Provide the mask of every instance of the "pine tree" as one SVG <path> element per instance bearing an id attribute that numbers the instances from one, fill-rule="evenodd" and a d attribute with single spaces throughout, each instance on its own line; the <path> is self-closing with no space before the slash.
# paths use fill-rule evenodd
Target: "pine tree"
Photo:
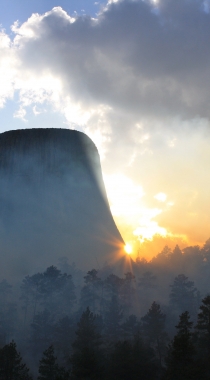
<path id="1" fill-rule="evenodd" d="M 140 324 L 137 319 L 136 315 L 130 315 L 125 321 L 122 325 L 122 329 L 124 337 L 125 338 L 128 340 L 132 340 L 134 338 L 135 334 L 139 332 L 140 328 Z"/>
<path id="2" fill-rule="evenodd" d="M 98 276 L 98 272 L 94 269 L 90 270 L 92 271 L 88 271 L 86 276 L 84 276 L 85 282 L 85 284 L 81 290 L 80 304 L 82 309 L 84 310 L 84 308 L 89 307 L 95 313 L 98 311 L 100 311 L 101 305 L 102 292 L 101 291 L 103 287 L 103 284 L 101 280 Z"/>
<path id="3" fill-rule="evenodd" d="M 105 283 L 106 296 L 109 301 L 113 296 L 120 298 L 121 292 L 122 294 L 122 290 L 124 283 L 124 279 L 121 278 L 114 274 L 111 274 L 106 278 Z"/>
<path id="4" fill-rule="evenodd" d="M 111 274 L 105 279 L 104 284 L 104 295 L 103 314 L 105 317 L 108 311 L 109 313 L 110 305 L 110 304 L 113 299 L 113 298 L 117 300 L 118 305 L 122 305 L 123 297 L 123 288 L 125 280 L 113 274 Z"/>
<path id="5" fill-rule="evenodd" d="M 210 379 L 210 295 L 208 295 L 202 300 L 202 304 L 200 307 L 200 312 L 198 315 L 198 319 L 196 327 L 197 335 L 197 341 L 199 356 L 199 360 L 201 364 L 203 372 L 204 374 L 205 372 L 206 379 Z"/>
<path id="6" fill-rule="evenodd" d="M 53 326 L 54 346 L 57 352 L 59 352 L 59 358 L 61 358 L 65 360 L 70 357 L 69 356 L 71 351 L 72 344 L 75 339 L 76 322 L 74 318 L 66 316 L 62 318 Z"/>
<path id="7" fill-rule="evenodd" d="M 16 344 L 13 340 L 12 342 L 6 345 L 2 348 L 0 350 L 0 380 L 32 380 L 32 378 L 29 374 L 29 370 L 23 362 L 20 353 L 18 353 L 16 348 Z"/>
<path id="8" fill-rule="evenodd" d="M 41 285 L 43 278 L 43 274 L 39 273 L 38 273 L 31 276 L 26 276 L 23 280 L 21 286 L 21 295 L 20 299 L 21 299 L 23 303 L 24 317 L 24 327 L 25 325 L 27 320 L 27 316 L 31 306 L 32 310 L 31 311 L 32 317 L 33 319 L 36 314 L 38 305 L 39 305 L 40 301 L 40 293 Z"/>
<path id="9" fill-rule="evenodd" d="M 169 264 L 171 268 L 176 268 L 176 270 L 178 273 L 182 273 L 183 269 L 183 255 L 181 250 L 177 244 L 174 249 L 169 256 Z"/>
<path id="10" fill-rule="evenodd" d="M 138 290 L 139 301 L 139 305 L 140 303 L 143 310 L 148 310 L 148 309 L 151 304 L 151 302 L 154 298 L 155 292 L 157 288 L 157 284 L 156 286 L 157 281 L 157 277 L 150 271 L 145 271 L 139 279 L 138 284 L 139 292 Z"/>
<path id="11" fill-rule="evenodd" d="M 196 308 L 196 296 L 197 290 L 194 285 L 194 281 L 189 281 L 187 277 L 183 274 L 180 274 L 175 278 L 173 284 L 169 287 L 171 287 L 170 299 L 170 303 L 173 309 L 178 312 L 183 312 L 187 309 L 193 315 L 195 315 L 197 311 L 195 310 Z"/>
<path id="12" fill-rule="evenodd" d="M 210 263 L 210 237 L 205 243 L 203 247 L 202 248 L 202 254 L 205 261 L 205 262 Z"/>
<path id="13" fill-rule="evenodd" d="M 37 316 L 37 309 L 40 313 L 44 309 L 48 310 L 51 315 L 57 318 L 64 314 L 64 313 L 68 315 L 70 314 L 76 298 L 74 290 L 75 290 L 71 275 L 67 275 L 66 273 L 62 274 L 61 271 L 54 266 L 49 266 L 44 273 L 38 273 L 31 276 L 26 276 L 23 281 L 21 287 L 21 295 L 20 299 L 22 300 L 24 313 L 24 324 L 25 326 L 29 315 L 33 320 L 36 314 Z"/>
<path id="14" fill-rule="evenodd" d="M 131 272 L 127 272 L 126 274 L 125 272 L 125 277 L 122 289 L 122 301 L 124 308 L 124 312 L 127 316 L 129 315 L 132 308 L 134 302 L 135 290 L 133 286 L 133 282 L 135 281 L 135 277 Z"/>
<path id="15" fill-rule="evenodd" d="M 38 380 L 67 380 L 69 379 L 69 375 L 67 371 L 65 371 L 65 369 L 61 367 L 57 364 L 57 359 L 54 354 L 54 348 L 52 344 L 48 349 L 44 351 L 42 359 L 40 360 L 39 369 L 39 373 Z"/>
<path id="16" fill-rule="evenodd" d="M 43 274 L 43 277 L 40 291 L 40 295 L 42 298 L 42 302 L 46 309 L 50 311 L 52 315 L 63 315 L 64 311 L 68 314 L 71 310 L 75 301 L 74 285 L 72 281 L 72 276 L 65 273 L 62 275 L 61 271 L 54 266 L 49 266 Z"/>
<path id="17" fill-rule="evenodd" d="M 145 336 L 148 342 L 155 350 L 159 359 L 160 363 L 162 362 L 162 358 L 166 348 L 166 343 L 168 338 L 165 329 L 165 321 L 166 315 L 161 312 L 161 310 L 160 305 L 155 302 L 153 302 L 148 312 L 145 316 L 141 318 L 142 324 L 142 328 Z"/>
<path id="18" fill-rule="evenodd" d="M 108 353 L 108 363 L 107 374 L 106 379 L 121 380 L 126 380 L 131 378 L 133 380 L 150 380 L 159 378 L 158 375 L 158 367 L 155 362 L 154 351 L 150 348 L 144 345 L 141 339 L 137 335 L 133 341 L 118 341 L 112 349 Z"/>
<path id="19" fill-rule="evenodd" d="M 104 323 L 105 321 L 105 332 L 109 342 L 115 342 L 119 339 L 121 331 L 122 331 L 121 324 L 120 324 L 123 317 L 123 313 L 122 308 L 119 303 L 119 300 L 117 296 L 112 296 L 111 300 L 109 303 L 107 310 L 105 314 Z"/>
<path id="20" fill-rule="evenodd" d="M 200 336 L 202 336 L 202 337 L 205 342 L 206 348 L 210 359 L 210 297 L 208 294 L 202 301 L 203 304 L 200 307 L 200 312 L 198 315 L 198 321 L 196 327 L 196 328 L 199 332 Z"/>
<path id="21" fill-rule="evenodd" d="M 168 355 L 166 359 L 167 367 L 165 379 L 170 380 L 177 380 L 198 379 L 199 377 L 198 373 L 196 372 L 196 368 L 194 364 L 195 354 L 195 348 L 193 342 L 191 329 L 192 329 L 193 322 L 190 321 L 190 316 L 188 310 L 180 315 L 179 323 L 176 327 L 177 333 L 174 338 L 170 347 L 169 345 Z"/>
<path id="22" fill-rule="evenodd" d="M 120 340 L 117 344 L 116 342 L 113 352 L 111 353 L 110 370 L 109 377 L 114 380 L 127 380 L 131 376 L 133 363 L 132 360 L 132 343 L 127 341 L 120 342 Z"/>
<path id="23" fill-rule="evenodd" d="M 77 337 L 73 344 L 73 353 L 71 357 L 72 371 L 72 378 L 81 380 L 84 379 L 93 379 L 97 380 L 101 377 L 103 372 L 101 367 L 102 357 L 100 348 L 102 341 L 96 325 L 96 316 L 88 308 L 83 313 L 78 324 L 78 328 L 76 332 Z"/>
<path id="24" fill-rule="evenodd" d="M 0 337 L 0 341 L 1 345 L 2 345 L 6 344 L 7 340 L 8 342 L 14 334 L 17 318 L 17 306 L 14 302 L 13 304 L 12 293 L 12 286 L 5 279 L 0 282 Z"/>
<path id="25" fill-rule="evenodd" d="M 33 342 L 32 347 L 32 351 L 34 356 L 39 356 L 39 355 L 41 351 L 42 353 L 46 346 L 50 345 L 52 342 L 53 320 L 51 315 L 49 311 L 47 310 L 43 310 L 45 311 L 39 313 L 35 315 L 33 323 L 31 325 L 31 342 Z"/>

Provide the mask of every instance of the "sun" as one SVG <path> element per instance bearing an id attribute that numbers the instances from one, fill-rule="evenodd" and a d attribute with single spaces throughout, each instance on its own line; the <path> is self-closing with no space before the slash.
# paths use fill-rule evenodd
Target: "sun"
<path id="1" fill-rule="evenodd" d="M 127 243 L 124 247 L 124 249 L 127 254 L 131 254 L 132 252 L 132 246 L 131 245 Z"/>

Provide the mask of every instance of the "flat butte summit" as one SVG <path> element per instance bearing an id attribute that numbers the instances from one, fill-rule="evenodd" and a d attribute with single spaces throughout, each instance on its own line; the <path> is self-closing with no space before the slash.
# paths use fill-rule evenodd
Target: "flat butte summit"
<path id="1" fill-rule="evenodd" d="M 112 265 L 118 257 L 123 256 L 124 242 L 116 226 L 110 211 L 102 176 L 99 154 L 93 142 L 83 133 L 77 131 L 65 129 L 26 129 L 5 132 L 0 135 L 0 247 L 1 263 L 0 270 L 1 274 L 15 278 L 40 271 L 51 265 L 56 265 L 60 257 L 66 257 L 70 263 L 74 263 L 83 270 L 103 267 L 106 263 Z"/>

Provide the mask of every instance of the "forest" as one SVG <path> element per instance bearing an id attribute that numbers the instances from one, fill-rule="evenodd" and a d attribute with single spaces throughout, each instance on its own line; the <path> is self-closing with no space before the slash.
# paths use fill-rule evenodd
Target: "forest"
<path id="1" fill-rule="evenodd" d="M 92 268 L 85 273 L 64 257 L 41 272 L 26 276 L 19 282 L 13 283 L 12 279 L 0 278 L 0 380 L 72 380 L 76 379 L 133 380 L 177 380 L 210 379 L 210 238 L 202 247 L 194 246 L 181 249 L 177 246 L 173 249 L 166 247 L 150 261 L 138 257 L 129 270 L 124 271 L 123 276 L 116 272 L 116 268 L 106 265 L 101 268 Z"/>

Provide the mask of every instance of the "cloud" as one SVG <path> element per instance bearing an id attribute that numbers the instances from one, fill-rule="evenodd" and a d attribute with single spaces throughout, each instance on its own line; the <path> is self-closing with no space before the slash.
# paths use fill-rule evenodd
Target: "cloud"
<path id="1" fill-rule="evenodd" d="M 2 107 L 8 97 L 12 97 L 15 90 L 19 92 L 19 98 L 22 108 L 47 103 L 53 105 L 54 110 L 63 113 L 70 127 L 80 126 L 80 128 L 96 137 L 96 144 L 99 140 L 102 152 L 107 152 L 118 139 L 128 140 L 128 148 L 132 145 L 129 153 L 130 157 L 135 152 L 135 146 L 139 146 L 139 141 L 152 132 L 161 125 L 161 129 L 172 129 L 175 119 L 210 118 L 208 101 L 210 93 L 209 79 L 210 75 L 210 55 L 208 37 L 210 31 L 209 14 L 205 12 L 202 1 L 183 1 L 161 0 L 156 4 L 150 1 L 140 1 L 122 0 L 108 2 L 96 19 L 86 16 L 71 17 L 59 6 L 42 15 L 34 14 L 23 24 L 14 23 L 12 29 L 15 36 L 12 42 L 3 32 L 4 58 L 9 57 L 9 66 L 5 73 L 2 69 L 2 77 L 7 79 L 2 96 Z M 143 154 L 153 154 L 150 142 L 145 140 L 140 149 Z M 172 131 L 168 141 L 169 146 L 174 147 L 177 137 Z M 100 124 L 100 109 L 106 110 L 103 114 L 103 128 L 96 127 L 96 121 Z M 106 137 L 111 134 L 112 140 Z M 141 130 L 137 129 L 141 124 Z"/>
<path id="2" fill-rule="evenodd" d="M 18 118 L 26 122 L 27 120 L 25 118 L 26 114 L 26 110 L 20 106 L 20 108 L 14 113 L 14 117 L 17 118 Z"/>
<path id="3" fill-rule="evenodd" d="M 119 173 L 108 176 L 105 177 L 106 186 L 112 212 L 113 215 L 117 217 L 122 217 L 126 219 L 130 218 L 135 224 L 135 218 L 138 218 L 139 210 L 141 203 L 141 199 L 144 195 L 144 191 L 143 191 L 142 187 L 136 184 L 129 178 L 122 174 Z"/>
<path id="4" fill-rule="evenodd" d="M 4 107 L 6 100 L 6 99 L 11 98 L 13 97 L 14 89 L 14 85 L 15 77 L 17 69 L 17 61 L 14 50 L 12 49 L 12 45 L 10 39 L 5 33 L 4 30 L 0 31 L 0 108 Z"/>
<path id="5" fill-rule="evenodd" d="M 151 1 L 140 1 L 123 0 L 119 1 L 109 1 L 96 19 L 86 16 L 71 17 L 59 6 L 42 15 L 34 14 L 23 24 L 14 23 L 12 29 L 15 36 L 14 41 L 10 41 L 9 37 L 2 32 L 1 44 L 3 48 L 2 55 L 9 62 L 10 70 L 6 70 L 6 85 L 3 95 L 4 99 L 12 96 L 13 87 L 20 91 L 20 100 L 24 105 L 46 101 L 54 102 L 54 106 L 65 113 L 67 107 L 72 110 L 72 122 L 87 125 L 88 118 L 81 119 L 81 112 L 86 113 L 86 109 L 91 116 L 97 107 L 105 106 L 113 108 L 116 116 L 126 113 L 131 123 L 136 123 L 143 119 L 150 119 L 152 124 L 153 118 L 174 117 L 178 115 L 182 118 L 209 117 L 209 87 L 210 56 L 208 36 L 210 31 L 209 14 L 204 11 L 203 0 L 183 1 L 161 0 L 155 4 Z M 14 56 L 16 61 L 14 79 Z M 154 13 L 154 5 L 159 10 Z M 71 118 L 68 113 L 69 123 Z"/>
<path id="6" fill-rule="evenodd" d="M 184 0 L 175 2 L 163 0 L 158 3 L 159 13 L 152 12 L 153 7 L 151 2 L 126 0 L 117 2 L 110 2 L 95 20 L 87 16 L 72 17 L 59 7 L 57 7 L 43 15 L 34 14 L 26 22 L 19 26 L 15 24 L 12 31 L 16 34 L 14 42 L 19 57 L 28 73 L 42 77 L 48 73 L 62 82 L 63 90 L 63 95 L 70 94 L 73 101 L 83 103 L 89 107 L 100 104 L 105 104 L 120 110 L 124 109 L 138 119 L 144 115 L 179 115 L 192 118 L 196 116 L 209 117 L 208 97 L 209 93 L 209 63 L 210 57 L 208 37 L 210 31 L 209 14 L 203 11 L 202 1 L 190 1 Z"/>
<path id="7" fill-rule="evenodd" d="M 30 126 L 29 110 L 32 109 L 35 117 L 39 118 L 51 106 L 53 111 L 64 115 L 66 122 L 65 127 L 76 128 L 85 132 L 95 141 L 101 154 L 104 172 L 111 176 L 119 172 L 144 189 L 145 195 L 142 200 L 148 209 L 155 209 L 157 201 L 154 197 L 161 190 L 175 206 L 155 217 L 160 228 L 168 228 L 169 220 L 178 215 L 186 225 L 190 222 L 195 230 L 205 212 L 210 209 L 207 199 L 210 187 L 205 173 L 209 170 L 210 72 L 210 51 L 209 46 L 210 24 L 209 2 L 201 0 L 144 0 L 108 1 L 96 17 L 68 15 L 61 7 L 57 7 L 42 15 L 34 14 L 23 25 L 15 23 L 12 28 L 14 38 L 12 39 L 2 31 L 0 41 L 0 107 L 5 106 L 7 99 L 18 96 L 17 110 L 14 115 L 29 120 L 26 126 Z M 198 195 L 192 206 L 185 202 L 193 191 Z M 171 221 L 171 231 L 178 234 L 178 227 Z M 194 209 L 198 217 L 191 222 Z M 210 219 L 205 220 L 206 231 L 210 223 Z"/>
<path id="8" fill-rule="evenodd" d="M 156 199 L 161 202 L 165 202 L 167 198 L 167 195 L 164 193 L 161 192 L 157 194 L 153 197 Z"/>

